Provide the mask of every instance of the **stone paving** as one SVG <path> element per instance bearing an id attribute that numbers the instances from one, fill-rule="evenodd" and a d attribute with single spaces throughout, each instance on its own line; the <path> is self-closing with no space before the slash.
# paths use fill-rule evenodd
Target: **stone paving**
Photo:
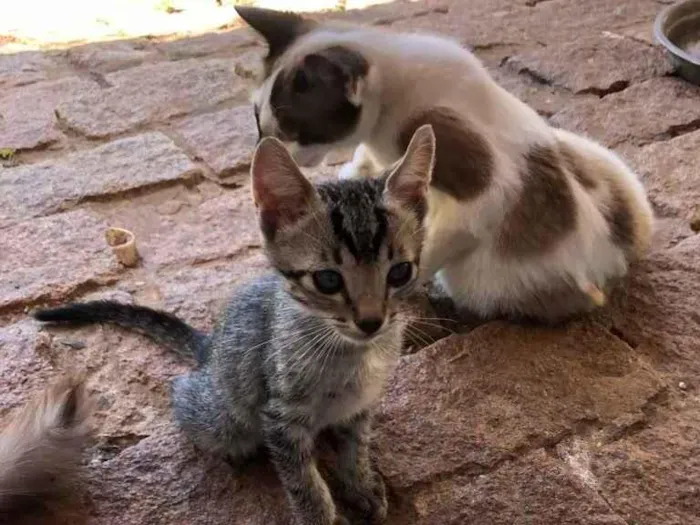
<path id="1" fill-rule="evenodd" d="M 620 151 L 641 174 L 659 217 L 653 252 L 634 268 L 627 287 L 599 314 L 555 330 L 491 322 L 465 334 L 454 334 L 404 357 L 376 416 L 375 457 L 390 489 L 390 525 L 493 525 L 700 525 L 700 180 L 700 90 L 676 78 L 651 38 L 651 24 L 663 0 L 447 0 L 390 4 L 342 15 L 359 22 L 448 34 L 474 49 L 501 83 L 559 126 L 585 133 Z M 254 465 L 246 475 L 234 476 L 229 467 L 198 455 L 169 422 L 168 381 L 188 366 L 140 337 L 107 326 L 72 330 L 42 329 L 25 315 L 33 306 L 109 296 L 171 310 L 201 328 L 209 328 L 232 287 L 265 269 L 250 202 L 247 169 L 256 130 L 246 96 L 263 47 L 249 31 L 236 30 L 171 41 L 151 39 L 92 44 L 59 51 L 0 55 L 0 150 L 4 151 L 0 177 L 0 413 L 2 420 L 49 378 L 67 369 L 86 370 L 98 400 L 99 440 L 90 452 L 84 508 L 88 518 L 65 517 L 65 523 L 140 525 L 282 525 L 289 520 L 276 478 L 267 465 Z M 134 230 L 143 261 L 134 270 L 118 266 L 103 239 L 108 225 Z M 315 176 L 333 173 L 325 166 Z"/>

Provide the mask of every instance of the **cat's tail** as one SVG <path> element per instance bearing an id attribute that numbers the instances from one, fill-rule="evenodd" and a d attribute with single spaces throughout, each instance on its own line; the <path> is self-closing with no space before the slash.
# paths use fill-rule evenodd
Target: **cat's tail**
<path id="1" fill-rule="evenodd" d="M 207 336 L 193 328 L 173 315 L 168 313 L 142 306 L 130 305 L 109 301 L 93 301 L 84 303 L 75 303 L 60 307 L 35 311 L 32 315 L 36 319 L 43 322 L 79 324 L 106 323 L 114 324 L 125 328 L 143 333 L 160 344 L 166 345 L 182 355 L 195 358 L 200 365 L 205 361 Z"/>
<path id="2" fill-rule="evenodd" d="M 63 497 L 69 498 L 79 472 L 82 452 L 92 434 L 89 418 L 92 405 L 86 393 L 82 379 L 74 376 L 63 378 L 22 407 L 19 412 L 4 428 L 0 436 L 0 523 L 23 523 L 27 514 L 45 516 L 51 514 L 53 506 L 61 504 Z"/>

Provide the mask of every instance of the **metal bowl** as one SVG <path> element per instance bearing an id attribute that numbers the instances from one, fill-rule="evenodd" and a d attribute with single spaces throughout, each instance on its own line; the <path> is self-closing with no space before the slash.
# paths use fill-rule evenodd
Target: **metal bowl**
<path id="1" fill-rule="evenodd" d="M 655 38 L 666 48 L 671 61 L 677 69 L 678 74 L 692 83 L 700 85 L 700 0 L 684 0 L 664 8 L 655 19 L 654 29 Z"/>

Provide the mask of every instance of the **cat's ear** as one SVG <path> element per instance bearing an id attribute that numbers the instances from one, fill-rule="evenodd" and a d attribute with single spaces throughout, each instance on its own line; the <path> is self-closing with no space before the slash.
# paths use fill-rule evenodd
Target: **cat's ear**
<path id="1" fill-rule="evenodd" d="M 251 167 L 252 188 L 253 198 L 258 211 L 261 230 L 266 238 L 271 241 L 280 229 L 290 226 L 311 212 L 317 203 L 317 197 L 316 190 L 300 171 L 290 154 L 281 141 L 272 137 L 268 137 L 261 140 L 255 151 Z"/>
<path id="2" fill-rule="evenodd" d="M 360 106 L 362 103 L 366 81 L 369 70 L 369 62 L 358 52 L 342 46 L 333 46 L 305 56 L 295 73 L 293 81 L 296 90 L 301 84 L 307 88 L 317 87 L 326 92 L 341 91 L 353 105 Z"/>
<path id="3" fill-rule="evenodd" d="M 298 37 L 312 29 L 317 23 L 296 13 L 246 6 L 235 6 L 235 10 L 243 20 L 266 40 L 269 48 L 269 56 L 281 56 L 285 51 Z"/>
<path id="4" fill-rule="evenodd" d="M 427 199 L 427 194 L 430 183 L 435 162 L 436 140 L 432 126 L 427 124 L 418 128 L 414 133 L 404 155 L 387 179 L 384 192 L 386 199 L 414 209 L 422 216 L 425 210 Z"/>

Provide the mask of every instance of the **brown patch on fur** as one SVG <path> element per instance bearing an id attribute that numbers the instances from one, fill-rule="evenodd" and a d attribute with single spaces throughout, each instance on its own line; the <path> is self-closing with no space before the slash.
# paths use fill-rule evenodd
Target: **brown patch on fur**
<path id="1" fill-rule="evenodd" d="M 402 151 L 406 149 L 415 131 L 424 124 L 431 124 L 436 137 L 436 159 L 431 185 L 461 201 L 472 199 L 483 193 L 491 181 L 494 161 L 489 145 L 484 137 L 472 129 L 466 121 L 450 109 L 437 107 L 429 109 L 411 117 L 405 122 L 398 139 L 398 146 Z"/>
<path id="2" fill-rule="evenodd" d="M 276 76 L 270 94 L 269 104 L 279 127 L 279 131 L 285 140 L 297 141 L 302 145 L 334 143 L 350 135 L 355 129 L 360 118 L 362 109 L 350 101 L 349 96 L 368 73 L 370 65 L 361 53 L 343 46 L 333 46 L 307 55 L 298 63 L 281 70 Z"/>
<path id="3" fill-rule="evenodd" d="M 559 241 L 576 228 L 577 216 L 575 202 L 571 188 L 562 167 L 561 157 L 556 150 L 546 146 L 534 146 L 526 156 L 527 169 L 523 176 L 524 183 L 519 199 L 506 215 L 498 241 L 500 253 L 513 257 L 524 257 L 542 254 L 556 245 Z"/>
<path id="4" fill-rule="evenodd" d="M 82 451 L 91 435 L 88 419 L 91 410 L 82 379 L 75 377 L 67 377 L 61 379 L 23 407 L 4 429 L 0 436 L 0 518 L 0 522 L 19 523 L 42 523 L 45 516 L 49 523 L 57 523 L 56 517 L 51 515 L 73 496 L 72 491 L 77 480 Z"/>
<path id="5" fill-rule="evenodd" d="M 605 217 L 610 229 L 610 235 L 613 242 L 627 251 L 632 251 L 635 246 L 636 237 L 635 232 L 635 221 L 629 205 L 625 198 L 624 194 L 614 186 L 610 186 L 611 193 L 610 202 Z"/>
<path id="6" fill-rule="evenodd" d="M 590 191 L 597 188 L 597 181 L 584 168 L 577 153 L 570 146 L 563 142 L 560 142 L 560 151 L 564 165 L 574 176 L 579 184 L 585 189 Z"/>

